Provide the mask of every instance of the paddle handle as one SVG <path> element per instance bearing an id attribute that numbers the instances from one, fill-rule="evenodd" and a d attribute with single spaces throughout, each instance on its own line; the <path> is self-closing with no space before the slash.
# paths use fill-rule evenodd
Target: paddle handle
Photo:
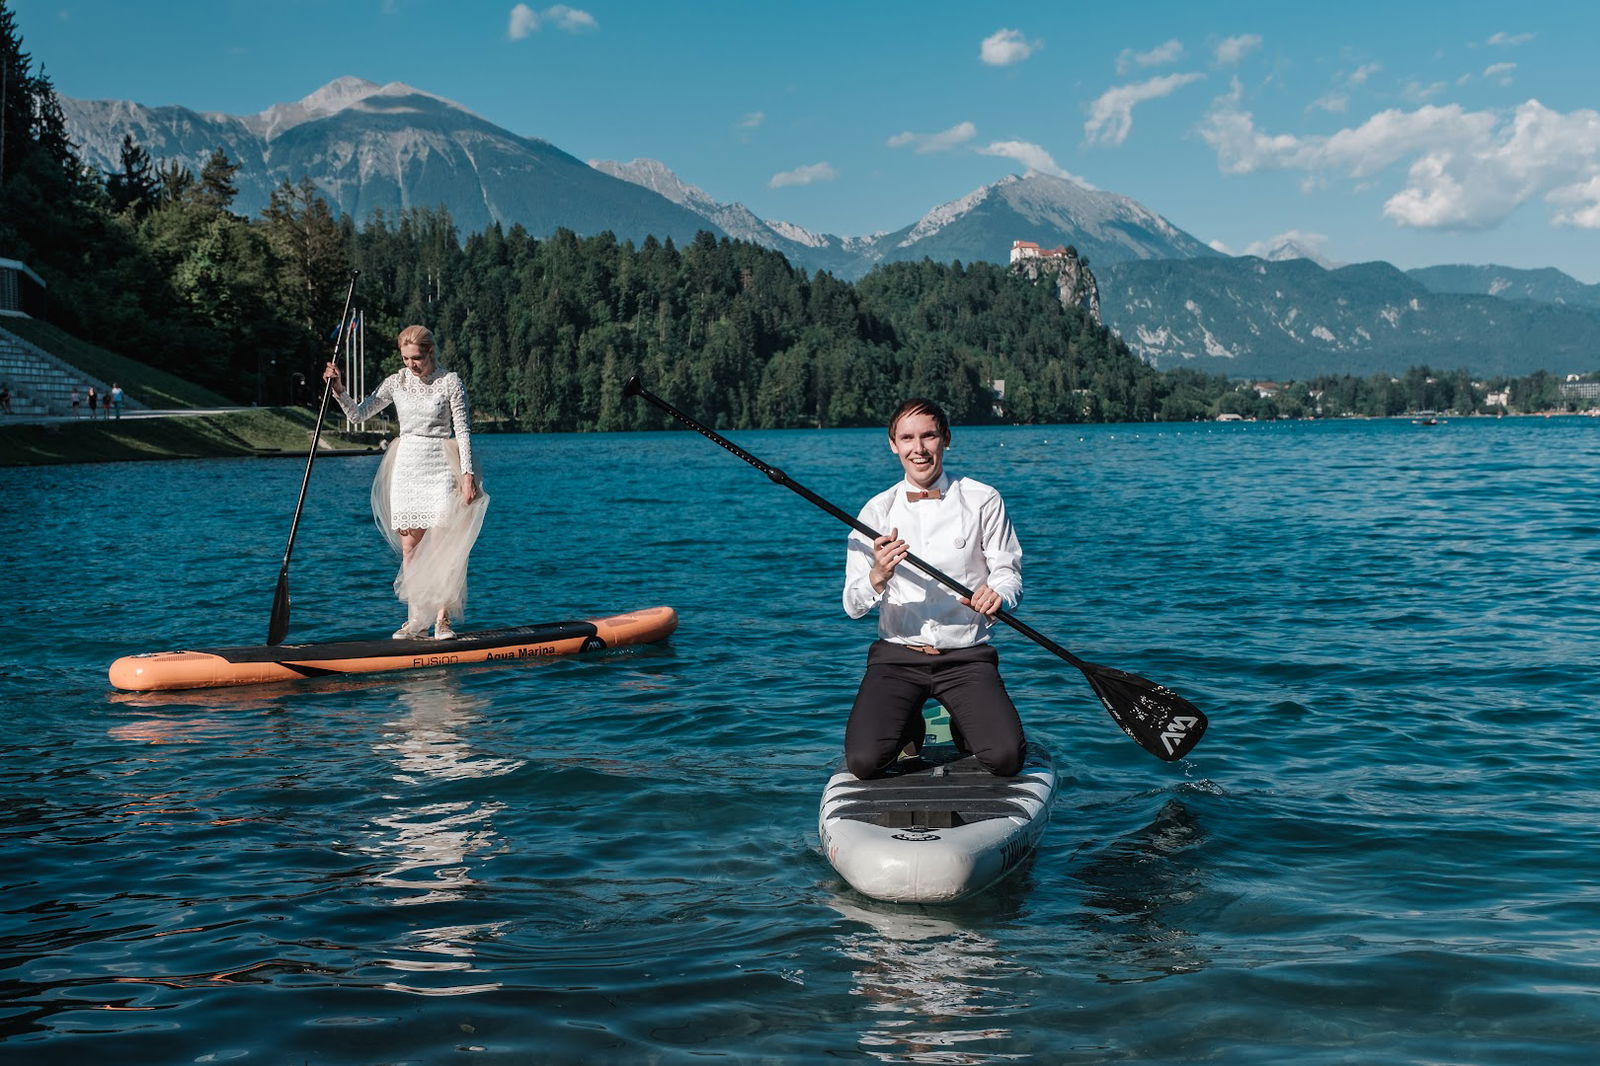
<path id="1" fill-rule="evenodd" d="M 317 418 L 279 574 L 269 626 L 268 645 L 281 644 L 287 635 L 289 608 L 288 571 L 312 471 L 319 445 L 321 432 L 330 402 L 332 383 L 331 379 L 325 381 Z M 343 309 L 335 335 L 333 350 L 336 357 L 348 323 L 357 279 L 360 271 L 352 268 Z"/>
<path id="2" fill-rule="evenodd" d="M 792 479 L 781 470 L 770 465 L 644 388 L 636 375 L 631 375 L 623 387 L 624 396 L 638 396 L 660 409 L 685 426 L 701 434 L 764 473 L 773 481 L 791 490 L 870 539 L 875 541 L 882 535 L 860 520 Z M 1080 669 L 1092 666 L 1060 645 L 1004 610 L 999 610 L 994 617 L 1059 657 Z M 908 550 L 905 561 L 969 601 L 974 591 Z"/>

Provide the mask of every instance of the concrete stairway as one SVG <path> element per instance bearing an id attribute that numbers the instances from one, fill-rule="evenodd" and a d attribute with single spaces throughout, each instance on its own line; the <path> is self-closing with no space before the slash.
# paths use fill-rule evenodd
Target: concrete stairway
<path id="1" fill-rule="evenodd" d="M 73 412 L 70 395 L 76 388 L 81 402 L 77 413 L 88 418 L 87 388 L 93 386 L 106 403 L 112 385 L 87 374 L 5 329 L 5 318 L 0 317 L 0 381 L 11 391 L 11 413 L 18 416 L 70 416 Z M 143 404 L 124 398 L 124 409 L 143 409 Z"/>

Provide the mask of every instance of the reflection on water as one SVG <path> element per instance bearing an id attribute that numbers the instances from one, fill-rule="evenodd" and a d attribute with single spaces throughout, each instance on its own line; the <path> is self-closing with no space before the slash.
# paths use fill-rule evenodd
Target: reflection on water
<path id="1" fill-rule="evenodd" d="M 874 1023 L 859 1034 L 861 1050 L 881 1061 L 952 1064 L 977 1064 L 1023 1058 L 975 1045 L 1004 1042 L 1014 1033 L 1004 1022 L 1031 1005 L 1016 994 L 1035 974 L 1027 967 L 1006 957 L 995 939 L 939 914 L 927 911 L 872 909 L 835 896 L 828 905 L 853 923 L 839 933 L 839 949 L 853 965 L 854 993 L 867 1001 L 865 1018 Z"/>
<path id="2" fill-rule="evenodd" d="M 1148 825 L 1102 847 L 1076 873 L 1085 888 L 1083 922 L 1095 939 L 1087 957 L 1103 964 L 1098 979 L 1110 983 L 1149 981 L 1203 970 L 1210 963 L 1194 933 L 1177 925 L 1171 913 L 1199 897 L 1204 887 L 1202 876 L 1183 855 L 1204 843 L 1204 833 L 1197 820 L 1181 802 L 1169 800 Z"/>
<path id="3" fill-rule="evenodd" d="M 494 826 L 494 817 L 506 808 L 504 802 L 430 797 L 437 785 L 504 776 L 522 767 L 523 760 L 497 757 L 476 749 L 466 737 L 472 728 L 483 724 L 484 699 L 464 693 L 454 676 L 443 674 L 411 681 L 398 691 L 404 714 L 388 723 L 375 752 L 393 762 L 396 791 L 381 797 L 393 806 L 372 823 L 378 831 L 363 849 L 393 864 L 371 875 L 371 882 L 394 893 L 385 902 L 405 907 L 463 901 L 482 888 L 473 868 L 504 849 Z M 479 973 L 474 945 L 500 936 L 502 923 L 445 925 L 409 931 L 399 948 L 416 954 L 379 959 L 380 964 L 403 973 L 436 975 L 435 981 L 425 986 L 398 981 L 386 982 L 384 987 L 427 995 L 458 995 L 497 989 L 500 982 L 437 982 L 437 975 Z"/>
<path id="4" fill-rule="evenodd" d="M 497 922 L 478 925 L 458 925 L 416 930 L 402 947 L 421 953 L 427 957 L 413 958 L 380 958 L 377 964 L 409 974 L 481 973 L 481 969 L 476 965 L 474 944 L 497 938 L 503 933 L 506 924 Z M 496 981 L 457 984 L 448 982 L 424 987 L 397 981 L 386 981 L 380 987 L 392 990 L 431 996 L 450 996 L 492 991 L 501 987 L 501 983 Z"/>

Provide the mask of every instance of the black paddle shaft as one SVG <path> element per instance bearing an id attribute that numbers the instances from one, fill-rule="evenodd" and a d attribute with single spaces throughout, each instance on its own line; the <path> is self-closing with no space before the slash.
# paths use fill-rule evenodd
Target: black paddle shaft
<path id="1" fill-rule="evenodd" d="M 1175 692 L 1137 675 L 1087 662 L 1002 609 L 993 616 L 1083 672 L 1094 691 L 1121 729 L 1149 752 L 1166 761 L 1181 759 L 1199 742 L 1208 724 L 1203 712 Z M 644 388 L 635 374 L 624 384 L 623 395 L 640 397 L 761 471 L 772 481 L 787 488 L 874 541 L 882 534 L 827 500 Z M 908 550 L 905 561 L 968 600 L 973 591 Z"/>
<path id="2" fill-rule="evenodd" d="M 310 479 L 319 444 L 321 432 L 330 402 L 332 379 L 326 380 L 283 559 L 278 578 L 269 624 L 268 645 L 281 645 L 287 635 L 290 607 L 290 598 L 288 586 L 288 571 Z M 351 270 L 344 306 L 335 335 L 333 351 L 335 357 L 344 338 L 359 270 Z"/>

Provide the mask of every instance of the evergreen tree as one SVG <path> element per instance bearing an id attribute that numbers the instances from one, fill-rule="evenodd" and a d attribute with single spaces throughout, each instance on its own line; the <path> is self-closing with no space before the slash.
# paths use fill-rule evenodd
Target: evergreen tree
<path id="1" fill-rule="evenodd" d="M 193 192 L 197 202 L 220 211 L 228 210 L 239 192 L 233 179 L 242 164 L 230 161 L 224 149 L 219 146 L 213 150 L 200 171 L 198 188 Z"/>
<path id="2" fill-rule="evenodd" d="M 157 193 L 156 198 L 159 206 L 163 207 L 189 199 L 197 185 L 194 173 L 175 158 L 158 166 L 156 170 Z"/>
<path id="3" fill-rule="evenodd" d="M 158 183 L 150 157 L 130 133 L 124 135 L 120 155 L 121 171 L 107 176 L 106 189 L 115 210 L 129 212 L 136 218 L 142 218 L 155 205 Z"/>
<path id="4" fill-rule="evenodd" d="M 308 176 L 296 184 L 286 181 L 272 192 L 268 206 L 262 211 L 267 239 L 280 262 L 281 295 L 289 311 L 314 335 L 336 328 L 350 265 L 346 234 Z"/>

